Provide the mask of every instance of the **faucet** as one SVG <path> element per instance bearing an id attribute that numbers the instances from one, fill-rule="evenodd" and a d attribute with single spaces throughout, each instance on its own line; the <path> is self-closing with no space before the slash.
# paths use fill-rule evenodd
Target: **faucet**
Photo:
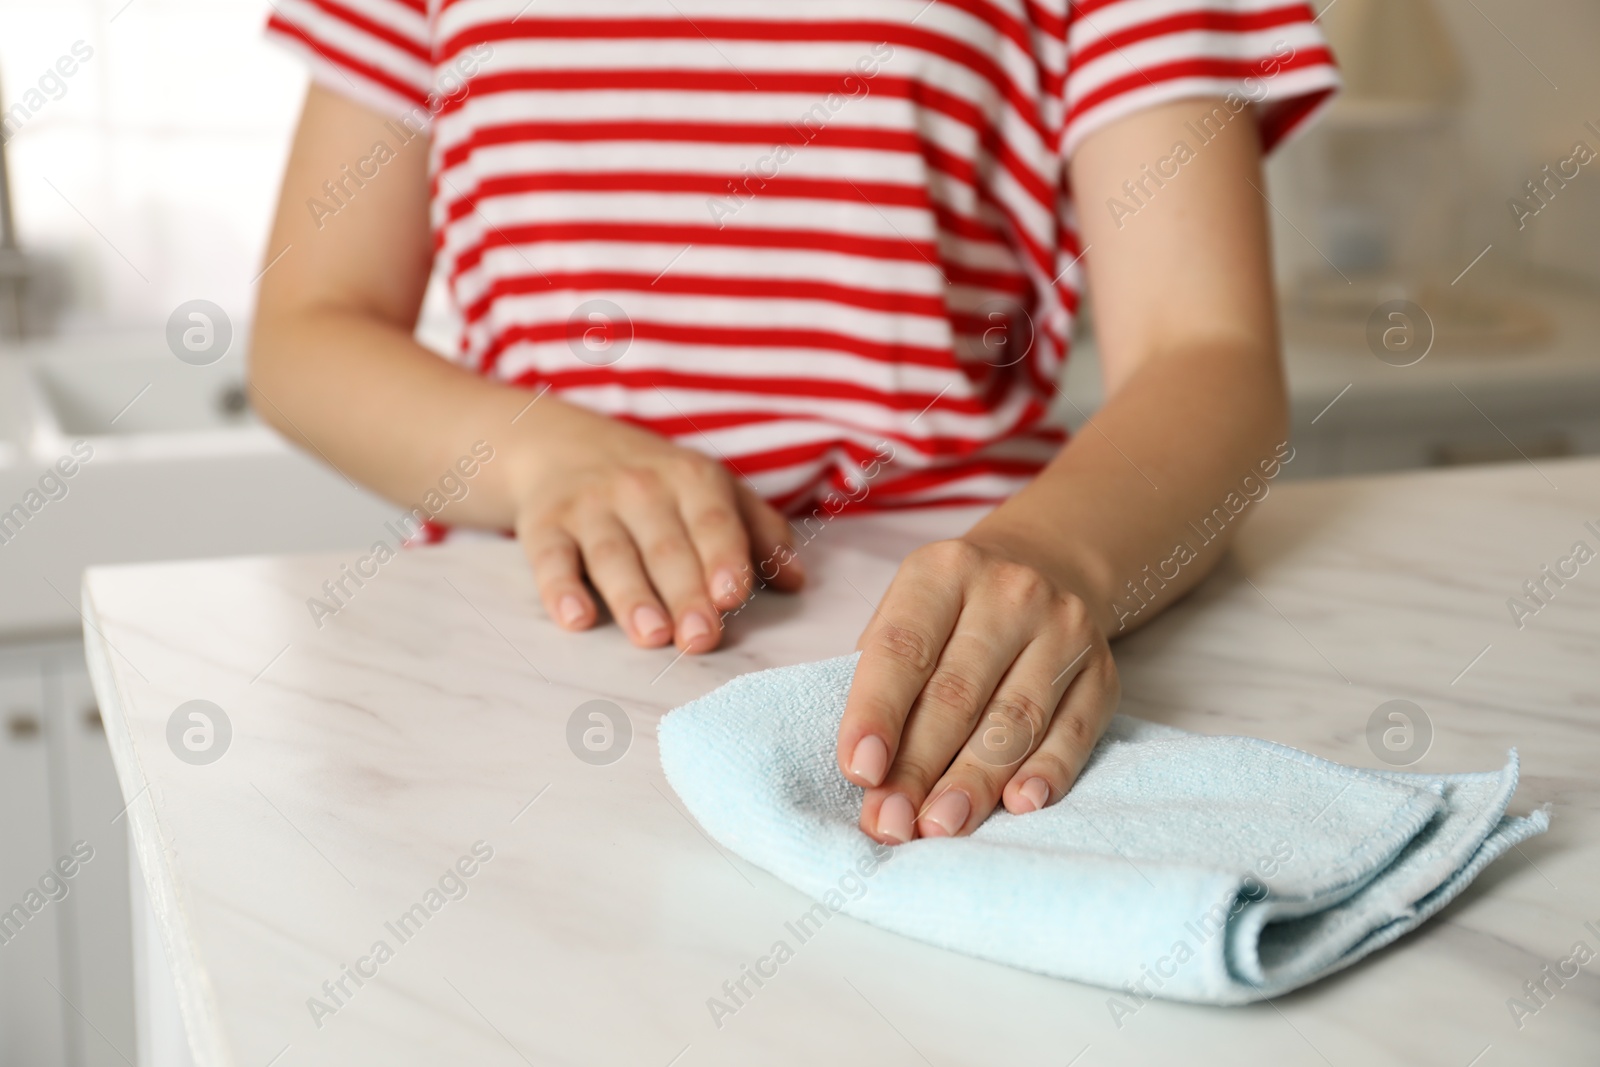
<path id="1" fill-rule="evenodd" d="M 23 335 L 22 310 L 22 291 L 26 281 L 26 262 L 17 245 L 4 131 L 0 129 L 0 337 L 19 341 Z M 3 99 L 0 99 L 0 114 L 4 113 Z"/>
<path id="2" fill-rule="evenodd" d="M 7 151 L 7 138 L 4 129 L 0 127 L 0 340 L 21 341 L 25 335 L 24 314 L 24 297 L 33 271 L 31 262 L 18 245 L 12 200 Z M 4 115 L 4 101 L 0 98 L 0 116 Z"/>

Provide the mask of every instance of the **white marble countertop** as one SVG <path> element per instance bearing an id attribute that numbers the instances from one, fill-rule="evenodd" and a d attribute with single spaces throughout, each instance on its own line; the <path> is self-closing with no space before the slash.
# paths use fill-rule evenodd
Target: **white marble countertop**
<path id="1" fill-rule="evenodd" d="M 1506 856 L 1422 930 L 1337 976 L 1270 1004 L 1222 1010 L 1155 1001 L 1116 1024 L 1104 990 L 1036 976 L 934 949 L 845 918 L 825 928 L 719 1030 L 705 1002 L 777 939 L 808 903 L 792 889 L 713 846 L 684 813 L 659 771 L 654 728 L 662 713 L 741 672 L 848 651 L 903 554 L 918 542 L 964 529 L 970 511 L 834 520 L 805 549 L 812 588 L 795 599 L 763 594 L 734 621 L 726 649 L 700 659 L 631 648 L 614 629 L 567 636 L 544 618 L 517 546 L 489 540 L 403 553 L 318 630 L 305 603 L 356 554 L 95 568 L 85 581 L 90 656 L 137 848 L 199 1064 L 238 1067 L 383 1064 L 1069 1064 L 1592 1065 L 1600 1042 L 1600 958 L 1560 986 L 1543 977 L 1582 941 L 1600 953 L 1600 561 L 1586 567 L 1519 631 L 1505 602 L 1580 539 L 1599 548 L 1600 461 L 1572 461 L 1275 487 L 1218 575 L 1155 624 L 1118 646 L 1127 712 L 1205 732 L 1260 735 L 1351 764 L 1384 766 L 1367 742 L 1368 719 L 1381 702 L 1403 697 L 1423 707 L 1435 736 L 1416 769 L 1436 772 L 1496 768 L 1516 745 L 1524 770 L 1513 812 L 1553 804 L 1554 829 Z M 625 756 L 605 766 L 579 760 L 565 740 L 572 712 L 594 698 L 621 706 L 634 732 Z M 173 710 L 199 698 L 223 708 L 233 731 L 225 752 L 205 766 L 179 760 L 166 739 Z M 403 941 L 390 926 L 480 842 L 477 864 Z M 1518 1026 L 1507 1003 L 1541 978 L 1551 991 Z M 349 965 L 377 975 L 331 999 L 324 989 Z M 362 963 L 381 939 L 393 957 Z"/>

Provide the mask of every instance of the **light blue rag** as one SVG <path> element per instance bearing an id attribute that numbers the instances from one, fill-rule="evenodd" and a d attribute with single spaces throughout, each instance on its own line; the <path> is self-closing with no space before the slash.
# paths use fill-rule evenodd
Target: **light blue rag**
<path id="1" fill-rule="evenodd" d="M 1041 811 L 1015 816 L 1000 809 L 967 838 L 918 839 L 889 851 L 856 827 L 863 792 L 840 775 L 835 759 L 836 736 L 857 656 L 747 674 L 668 714 L 658 728 L 666 778 L 707 833 L 724 847 L 816 899 L 815 923 L 838 911 L 930 944 L 1036 972 L 1111 987 L 1128 1012 L 1152 997 L 1232 1005 L 1279 995 L 1351 964 L 1417 926 L 1456 896 L 1486 864 L 1520 841 L 1548 829 L 1548 814 L 1504 815 L 1519 778 L 1515 751 L 1499 773 L 1436 775 L 1355 769 L 1256 738 L 1201 735 L 1117 715 L 1067 798 Z"/>

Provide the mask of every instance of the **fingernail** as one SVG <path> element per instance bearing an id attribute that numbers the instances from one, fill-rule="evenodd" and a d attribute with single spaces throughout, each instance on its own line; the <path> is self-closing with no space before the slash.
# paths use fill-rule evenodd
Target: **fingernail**
<path id="1" fill-rule="evenodd" d="M 581 621 L 585 613 L 584 605 L 578 597 L 572 594 L 567 594 L 561 598 L 558 607 L 561 620 L 566 626 L 575 626 Z"/>
<path id="2" fill-rule="evenodd" d="M 641 637 L 650 638 L 657 636 L 662 632 L 670 629 L 670 625 L 667 619 L 660 610 L 651 605 L 646 604 L 638 606 L 632 616 L 634 628 Z"/>
<path id="3" fill-rule="evenodd" d="M 680 628 L 681 643 L 687 647 L 713 634 L 713 628 L 708 620 L 701 614 L 697 612 L 690 612 L 684 616 Z"/>
<path id="4" fill-rule="evenodd" d="M 788 554 L 789 561 L 786 566 L 789 571 L 796 577 L 804 578 L 805 572 L 805 568 L 798 554 L 790 550 Z"/>
<path id="5" fill-rule="evenodd" d="M 963 791 L 951 788 L 940 796 L 923 815 L 919 823 L 930 824 L 922 827 L 924 837 L 953 836 L 958 833 L 966 821 L 971 809 L 970 801 Z"/>
<path id="6" fill-rule="evenodd" d="M 736 577 L 732 571 L 722 567 L 714 574 L 712 581 L 712 592 L 714 597 L 723 600 L 735 598 L 738 591 L 738 585 Z"/>
<path id="7" fill-rule="evenodd" d="M 1031 810 L 1041 810 L 1048 801 L 1050 793 L 1049 785 L 1045 780 L 1039 777 L 1031 777 L 1018 789 L 1018 795 L 1033 805 Z"/>
<path id="8" fill-rule="evenodd" d="M 855 747 L 851 760 L 850 773 L 873 787 L 880 785 L 887 768 L 888 756 L 886 745 L 879 737 L 869 735 L 859 740 Z"/>
<path id="9" fill-rule="evenodd" d="M 904 843 L 912 839 L 914 811 L 910 802 L 903 794 L 896 793 L 887 798 L 880 807 L 877 829 L 880 836 L 887 837 L 898 843 Z"/>

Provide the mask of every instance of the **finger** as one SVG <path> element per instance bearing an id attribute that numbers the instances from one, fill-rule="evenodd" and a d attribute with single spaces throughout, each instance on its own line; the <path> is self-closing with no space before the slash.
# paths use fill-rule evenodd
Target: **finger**
<path id="1" fill-rule="evenodd" d="M 959 836 L 970 832 L 985 820 L 1000 801 L 1004 787 L 1045 736 L 1052 717 L 1071 681 L 1071 670 L 1062 670 L 1062 636 L 1040 637 L 1028 643 L 1001 680 L 949 768 L 929 790 L 915 827 L 921 837 Z"/>
<path id="2" fill-rule="evenodd" d="M 908 713 L 938 661 L 938 657 L 956 623 L 962 597 L 960 583 L 948 572 L 940 575 L 921 565 L 915 553 L 897 574 L 858 644 L 861 651 L 839 730 L 836 757 L 841 770 L 849 780 L 868 789 L 882 784 L 888 772 Z"/>
<path id="3" fill-rule="evenodd" d="M 587 516 L 572 530 L 590 580 L 618 622 L 633 642 L 641 647 L 658 647 L 672 639 L 673 627 L 650 585 L 632 537 L 613 513 L 606 511 Z"/>
<path id="4" fill-rule="evenodd" d="M 1060 800 L 1071 788 L 1115 712 L 1120 698 L 1120 685 L 1109 648 L 1103 644 L 1088 654 L 1084 667 L 1068 689 L 1040 744 L 1013 774 L 1002 793 L 1006 809 L 1014 814 L 1026 814 Z"/>
<path id="5" fill-rule="evenodd" d="M 746 483 L 735 482 L 735 492 L 750 538 L 750 554 L 758 580 L 784 592 L 795 592 L 804 584 L 805 572 L 794 544 L 793 532 L 787 520 L 763 500 Z"/>
<path id="6" fill-rule="evenodd" d="M 934 785 L 945 773 L 970 737 L 979 716 L 1027 640 L 1016 616 L 1010 619 L 970 608 L 961 615 L 936 667 L 915 700 L 905 724 L 889 773 L 881 786 L 868 792 L 863 802 L 860 825 L 863 831 L 886 843 L 907 841 L 929 812 L 925 810 Z M 940 797 L 933 817 L 945 819 L 958 830 L 967 822 L 973 801 L 959 792 Z M 909 826 L 904 817 L 907 808 L 918 815 Z"/>
<path id="7" fill-rule="evenodd" d="M 711 603 L 701 562 L 682 520 L 676 496 L 656 475 L 638 475 L 633 478 L 627 491 L 617 497 L 617 515 L 637 546 L 647 577 L 669 612 L 677 645 L 687 652 L 703 652 L 714 648 L 720 638 L 720 614 Z"/>
<path id="8" fill-rule="evenodd" d="M 521 532 L 519 538 L 532 568 L 541 600 L 548 615 L 567 630 L 583 630 L 593 625 L 598 613 L 584 585 L 582 564 L 577 545 L 571 536 L 554 524 L 541 523 Z"/>
<path id="9" fill-rule="evenodd" d="M 752 549 L 735 489 L 729 475 L 720 466 L 696 464 L 678 478 L 678 505 L 683 524 L 700 561 L 702 571 L 707 577 L 707 592 L 713 604 L 721 610 L 732 610 L 742 605 L 753 591 L 755 582 L 751 559 Z"/>

